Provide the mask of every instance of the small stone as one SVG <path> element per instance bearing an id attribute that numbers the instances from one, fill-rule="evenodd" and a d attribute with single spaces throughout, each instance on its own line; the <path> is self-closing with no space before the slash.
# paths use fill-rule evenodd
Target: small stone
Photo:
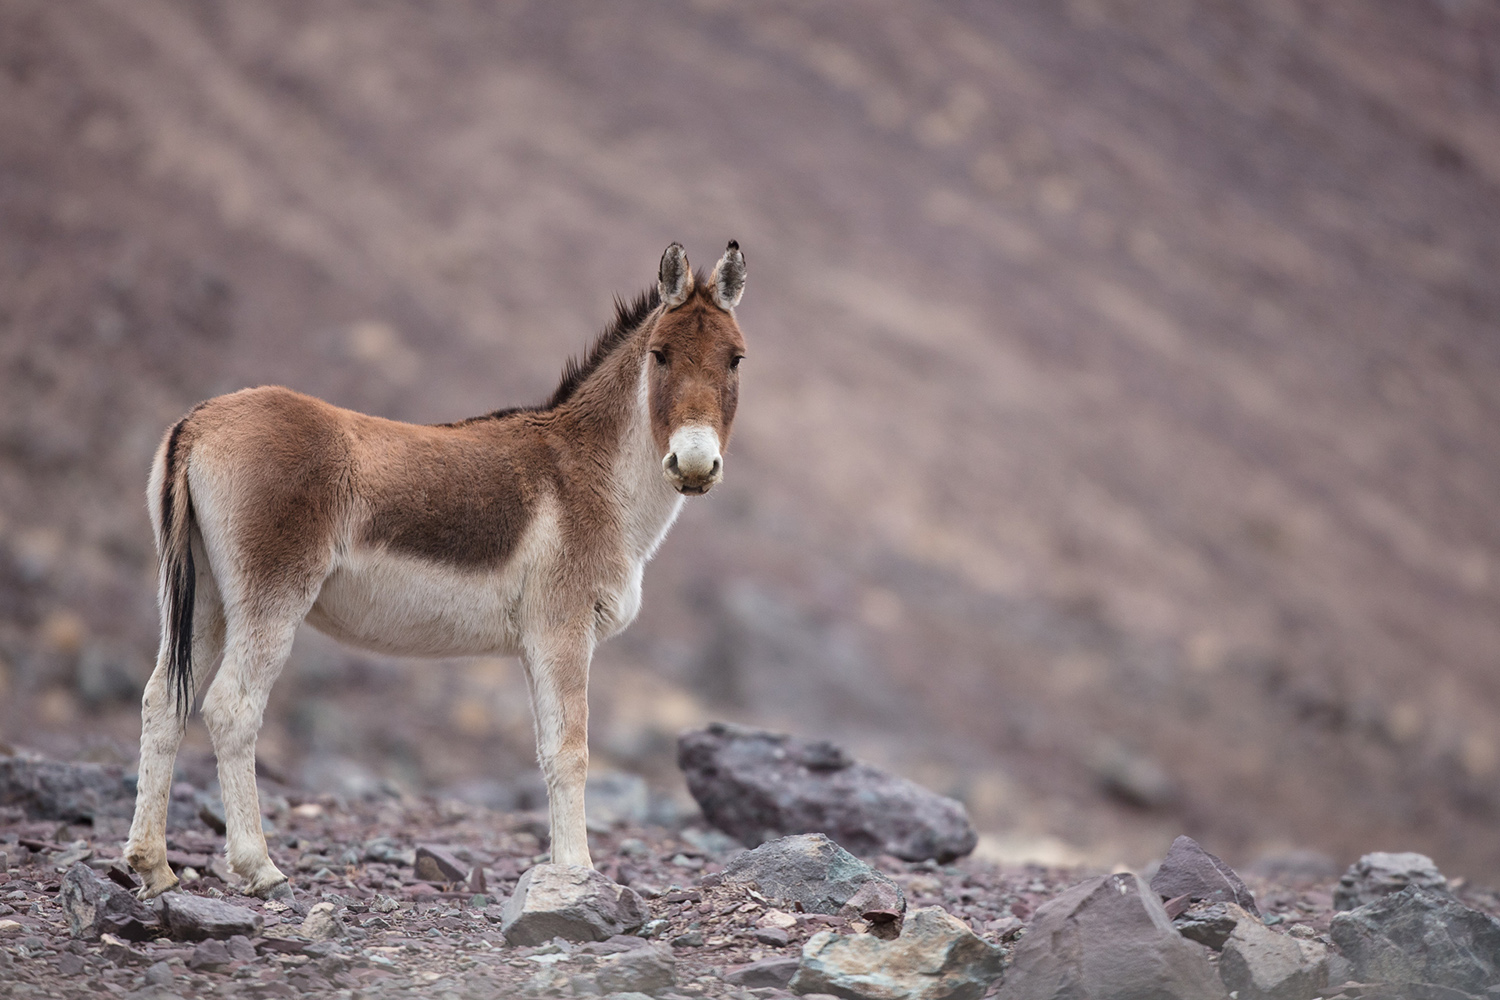
<path id="1" fill-rule="evenodd" d="M 469 876 L 469 871 L 453 856 L 440 848 L 422 845 L 418 845 L 414 855 L 414 867 L 416 877 L 430 882 L 445 883 L 464 882 Z"/>
<path id="2" fill-rule="evenodd" d="M 757 919 L 756 926 L 763 928 L 776 928 L 788 930 L 797 926 L 797 918 L 791 914 L 777 909 L 771 909 Z"/>
<path id="3" fill-rule="evenodd" d="M 789 944 L 790 939 L 786 930 L 774 927 L 756 929 L 753 933 L 754 940 L 773 947 L 783 947 Z"/>
<path id="4" fill-rule="evenodd" d="M 415 850 L 403 846 L 392 838 L 381 837 L 366 841 L 363 845 L 363 856 L 366 861 L 410 867 L 415 866 Z"/>
<path id="5" fill-rule="evenodd" d="M 158 961 L 149 967 L 145 973 L 145 981 L 147 985 L 163 988 L 170 986 L 175 978 L 170 965 L 165 961 Z"/>
<path id="6" fill-rule="evenodd" d="M 224 942 L 216 939 L 209 939 L 197 945 L 187 963 L 187 967 L 196 971 L 216 971 L 228 965 L 233 959 L 228 948 Z M 241 940 L 245 940 L 241 935 Z"/>
<path id="7" fill-rule="evenodd" d="M 1340 911 L 1351 910 L 1411 886 L 1428 891 L 1444 893 L 1448 890 L 1447 881 L 1430 857 L 1414 852 L 1395 853 L 1375 852 L 1363 856 L 1345 872 L 1334 892 L 1334 909 Z"/>
<path id="8" fill-rule="evenodd" d="M 524 873 L 503 909 L 502 932 L 512 945 L 536 945 L 556 937 L 577 941 L 601 940 L 639 928 L 648 915 L 645 903 L 635 892 L 586 867 L 541 864 Z"/>
<path id="9" fill-rule="evenodd" d="M 249 909 L 209 898 L 199 897 L 178 891 L 164 894 L 158 898 L 158 904 L 172 937 L 177 940 L 196 941 L 206 938 L 228 938 L 238 934 L 248 937 L 258 934 L 264 922 L 261 914 Z"/>
<path id="10" fill-rule="evenodd" d="M 56 969 L 61 976 L 75 976 L 81 974 L 84 968 L 83 959 L 78 955 L 70 953 L 63 953 L 57 958 Z"/>
<path id="11" fill-rule="evenodd" d="M 723 884 L 750 884 L 767 896 L 796 906 L 805 912 L 836 915 L 852 902 L 857 910 L 890 909 L 904 913 L 906 900 L 899 887 L 889 878 L 858 859 L 823 834 L 800 834 L 768 842 L 733 859 L 717 877 Z"/>
<path id="12" fill-rule="evenodd" d="M 669 948 L 637 942 L 632 946 L 597 959 L 593 978 L 602 992 L 609 993 L 634 991 L 653 995 L 676 984 L 675 958 Z"/>
<path id="13" fill-rule="evenodd" d="M 221 836 L 227 832 L 227 821 L 223 803 L 220 799 L 205 796 L 200 799 L 198 814 L 199 819 L 215 833 Z"/>
<path id="14" fill-rule="evenodd" d="M 1279 934 L 1255 919 L 1241 919 L 1223 946 L 1219 966 L 1221 978 L 1226 988 L 1237 993 L 1238 1000 L 1310 1000 L 1322 992 L 1327 983 L 1327 949 L 1319 943 Z"/>
<path id="15" fill-rule="evenodd" d="M 672 947 L 693 948 L 703 947 L 706 939 L 700 930 L 692 930 L 675 937 L 671 940 Z"/>
<path id="16" fill-rule="evenodd" d="M 1447 894 L 1412 886 L 1333 917 L 1330 933 L 1333 942 L 1353 965 L 1353 976 L 1361 981 L 1397 984 L 1427 983 L 1480 995 L 1500 979 L 1500 920 L 1465 906 Z"/>
<path id="17" fill-rule="evenodd" d="M 326 941 L 345 936 L 347 932 L 337 915 L 335 905 L 327 900 L 316 904 L 309 910 L 300 927 L 301 935 L 315 942 Z"/>
<path id="18" fill-rule="evenodd" d="M 1001 975 L 1004 952 L 974 935 L 967 925 L 938 907 L 925 907 L 909 914 L 900 937 L 887 942 L 870 935 L 843 936 L 827 930 L 814 935 L 804 946 L 799 966 L 789 986 L 796 993 L 824 992 L 860 1000 L 978 1000 Z"/>
<path id="19" fill-rule="evenodd" d="M 100 939 L 104 958 L 112 963 L 123 965 L 138 964 L 146 960 L 146 956 L 142 953 L 131 947 L 122 939 L 110 933 L 103 933 Z"/>
<path id="20" fill-rule="evenodd" d="M 1186 938 L 1204 945 L 1216 951 L 1222 949 L 1239 922 L 1245 920 L 1261 922 L 1242 908 L 1232 903 L 1213 903 L 1194 905 L 1175 918 L 1173 923 L 1177 930 Z"/>
<path id="21" fill-rule="evenodd" d="M 1166 900 L 1185 895 L 1193 902 L 1233 902 L 1252 914 L 1259 915 L 1253 895 L 1236 873 L 1218 857 L 1206 851 L 1194 840 L 1184 835 L 1175 839 L 1150 884 L 1153 890 Z"/>
<path id="22" fill-rule="evenodd" d="M 990 921 L 985 927 L 986 932 L 1002 941 L 1009 941 L 1014 939 L 1024 927 L 1024 922 L 1019 918 L 1013 915 L 1008 914 Z"/>
<path id="23" fill-rule="evenodd" d="M 749 989 L 783 989 L 787 987 L 798 968 L 801 959 L 794 957 L 775 957 L 757 961 L 728 972 L 724 977 L 727 983 Z"/>
<path id="24" fill-rule="evenodd" d="M 861 855 L 890 854 L 910 862 L 931 859 L 944 863 L 972 852 L 978 840 L 962 803 L 850 758 L 842 749 L 826 741 L 808 741 L 781 734 L 716 723 L 703 730 L 684 733 L 679 739 L 679 764 L 692 794 L 710 823 L 752 848 L 778 836 L 819 832 Z"/>
<path id="25" fill-rule="evenodd" d="M 256 957 L 255 949 L 249 938 L 243 935 L 234 935 L 229 938 L 226 945 L 229 954 L 233 960 L 246 962 L 253 961 Z"/>

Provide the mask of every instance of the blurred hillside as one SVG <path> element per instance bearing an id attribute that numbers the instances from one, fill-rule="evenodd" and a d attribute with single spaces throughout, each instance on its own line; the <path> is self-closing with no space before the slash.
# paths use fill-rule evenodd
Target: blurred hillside
<path id="1" fill-rule="evenodd" d="M 435 423 L 548 396 L 562 366 L 610 317 L 610 298 L 646 287 L 669 240 L 706 266 L 733 236 L 747 249 L 745 394 L 722 488 L 689 506 L 647 575 L 642 618 L 595 659 L 595 760 L 670 782 L 676 728 L 714 716 L 839 737 L 861 753 L 966 798 L 980 826 L 1022 840 L 1052 835 L 1096 857 L 1135 861 L 1183 831 L 1236 863 L 1287 845 L 1319 847 L 1344 864 L 1365 849 L 1423 850 L 1451 874 L 1500 879 L 1500 460 L 1500 9 L 1472 0 L 1386 4 L 1084 0 L 941 5 L 676 2 L 466 4 L 8 0 L 0 25 L 0 736 L 49 751 L 133 758 L 139 690 L 155 652 L 154 559 L 142 496 L 152 450 L 165 427 L 197 400 L 247 385 L 277 382 L 392 418 Z M 523 685 L 510 662 L 400 663 L 348 652 L 307 631 L 275 696 L 260 749 L 268 769 L 343 788 L 383 777 L 416 789 L 470 788 L 524 774 L 532 751 Z"/>

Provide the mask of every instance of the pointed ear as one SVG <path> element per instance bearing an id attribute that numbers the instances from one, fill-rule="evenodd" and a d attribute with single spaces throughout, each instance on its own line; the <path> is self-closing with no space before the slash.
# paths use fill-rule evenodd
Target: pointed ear
<path id="1" fill-rule="evenodd" d="M 710 278 L 714 299 L 721 309 L 731 312 L 739 303 L 743 293 L 746 277 L 745 259 L 736 240 L 728 243 L 725 254 L 716 265 Z"/>
<path id="2" fill-rule="evenodd" d="M 694 287 L 694 277 L 683 247 L 674 241 L 666 250 L 661 259 L 659 271 L 658 288 L 661 301 L 667 309 L 672 309 L 683 304 L 692 294 Z"/>

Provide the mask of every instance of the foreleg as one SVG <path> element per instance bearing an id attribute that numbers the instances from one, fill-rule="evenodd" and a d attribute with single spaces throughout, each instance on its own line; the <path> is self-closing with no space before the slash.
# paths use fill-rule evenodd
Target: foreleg
<path id="1" fill-rule="evenodd" d="M 593 867 L 587 840 L 584 796 L 588 770 L 588 675 L 593 643 L 590 633 L 582 629 L 555 631 L 528 645 L 523 659 L 531 691 L 538 757 L 547 785 L 551 836 L 552 863 Z"/>

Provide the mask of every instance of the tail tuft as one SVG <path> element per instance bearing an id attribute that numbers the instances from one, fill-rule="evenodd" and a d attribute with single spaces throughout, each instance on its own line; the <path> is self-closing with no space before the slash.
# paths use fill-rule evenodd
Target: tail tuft
<path id="1" fill-rule="evenodd" d="M 194 517 L 187 479 L 185 456 L 178 456 L 181 433 L 188 421 L 185 417 L 170 432 L 165 452 L 165 465 L 162 492 L 160 545 L 161 559 L 161 594 L 164 636 L 169 648 L 169 670 L 179 718 L 184 720 L 191 712 L 194 691 L 192 655 L 196 573 L 191 543 L 191 533 Z"/>

